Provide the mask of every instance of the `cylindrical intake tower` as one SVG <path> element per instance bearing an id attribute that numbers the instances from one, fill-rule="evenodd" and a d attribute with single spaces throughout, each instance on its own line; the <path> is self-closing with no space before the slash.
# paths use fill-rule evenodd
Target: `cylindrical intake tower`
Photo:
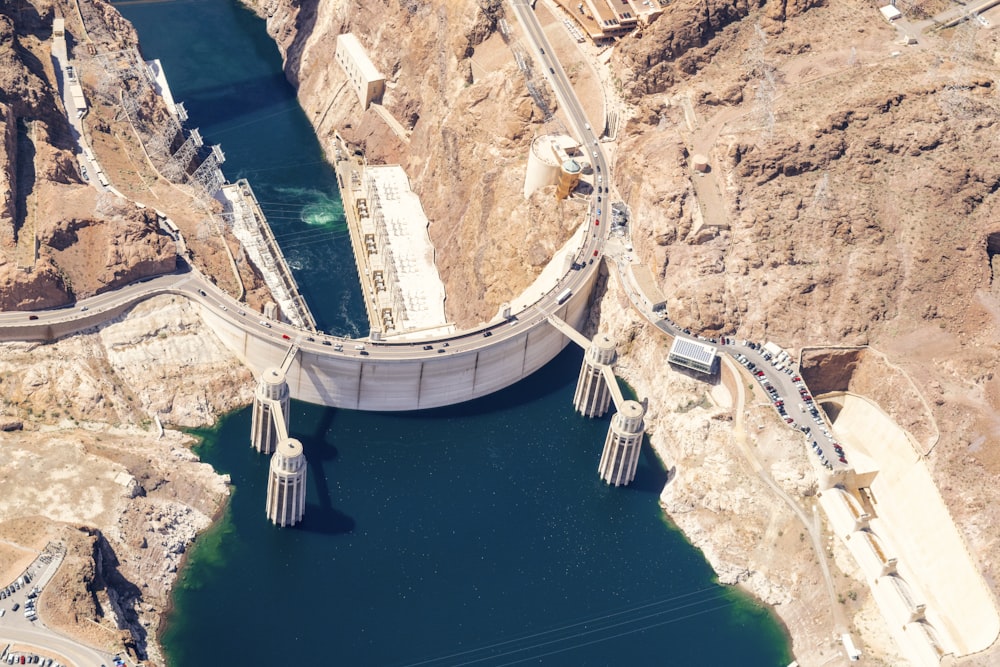
<path id="1" fill-rule="evenodd" d="M 632 399 L 624 402 L 619 411 L 613 416 L 605 444 L 599 468 L 599 474 L 604 481 L 615 486 L 628 485 L 635 477 L 645 426 L 643 420 L 645 410 L 642 404 Z"/>
<path id="2" fill-rule="evenodd" d="M 593 340 L 583 360 L 574 399 L 574 407 L 582 415 L 588 417 L 602 417 L 606 412 L 611 402 L 611 391 L 602 375 L 602 367 L 614 364 L 616 357 L 615 342 L 606 334 L 598 334 Z"/>
<path id="3" fill-rule="evenodd" d="M 287 433 L 289 421 L 289 390 L 284 372 L 280 368 L 270 367 L 263 372 L 255 392 L 252 411 L 251 444 L 258 452 L 265 454 L 272 453 L 279 439 L 277 420 L 281 420 L 284 429 L 281 433 Z"/>
<path id="4" fill-rule="evenodd" d="M 280 441 L 271 459 L 268 480 L 266 508 L 268 519 L 277 526 L 293 526 L 303 519 L 305 505 L 307 464 L 301 443 L 297 439 L 287 438 Z"/>

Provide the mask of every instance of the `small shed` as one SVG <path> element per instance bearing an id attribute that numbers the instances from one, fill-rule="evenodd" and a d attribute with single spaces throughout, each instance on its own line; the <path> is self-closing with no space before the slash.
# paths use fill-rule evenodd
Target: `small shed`
<path id="1" fill-rule="evenodd" d="M 885 19 L 890 22 L 894 21 L 902 17 L 902 13 L 893 5 L 887 5 L 879 8 L 881 9 L 879 10 Z"/>

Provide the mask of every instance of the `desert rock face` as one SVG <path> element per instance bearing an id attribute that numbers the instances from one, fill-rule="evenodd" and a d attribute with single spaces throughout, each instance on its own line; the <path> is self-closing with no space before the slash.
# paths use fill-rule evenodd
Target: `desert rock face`
<path id="1" fill-rule="evenodd" d="M 189 260 L 232 294 L 246 293 L 249 306 L 258 309 L 271 298 L 256 268 L 242 256 L 238 243 L 216 218 L 220 205 L 175 173 L 170 183 L 157 169 L 169 169 L 164 156 L 183 142 L 183 136 L 156 135 L 141 145 L 137 127 L 163 128 L 169 111 L 150 86 L 139 86 L 138 79 L 118 76 L 133 54 L 138 55 L 135 29 L 109 4 L 97 0 L 79 4 L 44 0 L 0 9 L 0 209 L 0 310 L 30 310 L 59 306 L 149 276 L 171 271 L 176 267 L 176 247 L 160 227 L 152 208 L 170 217 L 184 235 Z M 77 158 L 80 150 L 62 104 L 51 54 L 51 22 L 57 11 L 65 20 L 75 69 L 89 106 L 82 122 L 84 136 L 113 187 L 124 196 L 99 191 L 84 178 Z M 136 105 L 128 115 L 121 113 L 121 91 L 135 93 Z M 86 15 L 86 32 L 79 19 Z M 111 54 L 107 61 L 95 55 Z"/>
<path id="2" fill-rule="evenodd" d="M 3 419 L 20 421 L 23 430 L 4 434 L 4 459 L 0 466 L 0 537 L 38 550 L 49 540 L 59 540 L 68 547 L 67 560 L 45 592 L 41 602 L 47 625 L 96 645 L 120 644 L 124 630 L 126 643 L 162 665 L 154 636 L 182 559 L 195 536 L 207 528 L 228 497 L 228 481 L 191 453 L 191 437 L 170 429 L 161 432 L 156 422 L 194 427 L 211 423 L 218 414 L 249 403 L 253 388 L 252 377 L 202 324 L 196 308 L 180 297 L 164 296 L 142 303 L 120 319 L 94 331 L 48 345 L 6 344 L 0 347 L 0 381 Z M 20 567 L 10 558 L 0 568 Z"/>
<path id="3" fill-rule="evenodd" d="M 525 201 L 521 193 L 528 148 L 534 136 L 554 130 L 530 97 L 524 78 L 509 55 L 494 65 L 481 56 L 477 67 L 471 61 L 477 51 L 507 50 L 496 32 L 497 19 L 504 14 L 502 3 L 492 0 L 480 3 L 449 4 L 279 3 L 247 3 L 264 16 L 286 58 L 286 73 L 299 89 L 299 98 L 329 155 L 333 153 L 333 131 L 338 131 L 348 142 L 363 149 L 370 164 L 401 163 L 431 222 L 429 231 L 447 293 L 447 316 L 462 326 L 491 319 L 503 304 L 528 286 L 586 215 L 586 201 L 556 201 L 550 188 Z M 388 81 L 383 105 L 409 131 L 409 142 L 397 138 L 373 110 L 363 111 L 333 55 L 340 32 L 354 32 Z"/>
<path id="4" fill-rule="evenodd" d="M 0 188 L 5 194 L 0 210 L 0 310 L 26 310 L 53 307 L 125 284 L 138 278 L 174 270 L 175 248 L 158 229 L 155 217 L 106 194 L 101 196 L 109 201 L 102 206 L 95 202 L 96 191 L 80 177 L 67 122 L 54 85 L 48 38 L 54 7 L 47 4 L 36 7 L 27 4 L 18 14 L 17 24 L 5 13 L 0 13 L 4 37 L 0 47 L 0 121 L 3 125 L 3 141 L 0 150 Z M 38 241 L 37 259 L 33 253 L 34 238 Z"/>

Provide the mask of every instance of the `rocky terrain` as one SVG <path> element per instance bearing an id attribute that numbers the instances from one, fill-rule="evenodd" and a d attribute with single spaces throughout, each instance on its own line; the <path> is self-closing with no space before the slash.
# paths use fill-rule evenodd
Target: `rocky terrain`
<path id="1" fill-rule="evenodd" d="M 555 200 L 551 187 L 526 201 L 521 194 L 528 148 L 535 135 L 559 130 L 558 122 L 549 122 L 531 98 L 526 83 L 497 32 L 497 19 L 504 13 L 500 0 L 489 0 L 479 3 L 421 4 L 337 4 L 261 2 L 246 3 L 268 19 L 268 27 L 286 56 L 288 77 L 299 87 L 299 98 L 330 155 L 333 151 L 333 132 L 338 131 L 350 144 L 363 148 L 370 163 L 398 163 L 404 167 L 431 223 L 429 231 L 436 253 L 437 264 L 446 286 L 448 317 L 463 326 L 493 318 L 501 305 L 529 286 L 587 213 L 586 200 Z M 362 111 L 337 62 L 332 58 L 338 33 L 354 31 L 389 80 L 383 106 L 410 131 L 409 142 L 401 141 L 373 110 Z M 546 102 L 553 111 L 558 106 L 550 93 Z"/>
<path id="2" fill-rule="evenodd" d="M 3 434 L 4 459 L 0 466 L 0 538 L 38 551 L 48 540 L 59 540 L 68 547 L 67 559 L 42 596 L 41 608 L 47 625 L 97 646 L 129 646 L 162 665 L 154 635 L 187 547 L 221 509 L 229 493 L 226 480 L 190 452 L 191 437 L 159 425 L 196 426 L 210 424 L 219 413 L 247 404 L 252 393 L 252 377 L 202 324 L 197 309 L 178 297 L 159 297 L 136 306 L 128 315 L 102 328 L 49 345 L 9 344 L 0 345 L 0 381 L 3 419 L 21 424 L 23 429 Z M 0 560 L 0 573 L 9 581 L 26 564 L 18 553 Z"/>
<path id="3" fill-rule="evenodd" d="M 614 193 L 631 208 L 634 255 L 658 276 L 673 320 L 694 330 L 776 342 L 803 355 L 803 372 L 815 392 L 848 389 L 873 398 L 918 441 L 950 511 L 990 585 L 997 580 L 1000 443 L 1000 380 L 993 372 L 998 349 L 1000 225 L 995 215 L 1000 179 L 997 33 L 960 28 L 922 36 L 908 47 L 868 2 L 677 0 L 656 22 L 606 50 L 577 45 L 562 31 L 559 11 L 542 1 L 536 9 L 596 128 L 606 103 L 621 120 L 605 150 L 614 158 Z M 538 107 L 498 30 L 503 3 L 251 1 L 286 57 L 286 70 L 322 142 L 338 131 L 373 162 L 402 163 L 423 202 L 448 294 L 448 316 L 463 325 L 484 320 L 531 282 L 587 210 L 583 201 L 556 202 L 546 190 L 525 201 L 521 189 L 528 144 L 536 134 L 559 130 L 558 106 L 538 78 L 550 117 Z M 27 429 L 10 437 L 2 480 L 29 471 L 50 487 L 57 486 L 60 465 L 85 467 L 102 496 L 84 504 L 64 501 L 85 489 L 54 493 L 37 523 L 20 520 L 35 507 L 26 495 L 0 485 L 0 531 L 21 543 L 39 541 L 37 524 L 68 535 L 76 565 L 63 585 L 77 593 L 61 612 L 68 629 L 89 618 L 155 652 L 148 633 L 187 541 L 208 522 L 226 492 L 220 480 L 191 458 L 178 435 L 155 436 L 152 420 L 194 425 L 249 398 L 250 383 L 225 352 L 192 344 L 202 325 L 186 304 L 172 303 L 136 313 L 118 324 L 50 346 L 0 347 L 5 418 Z M 864 643 L 871 664 L 900 662 L 850 561 L 838 548 L 817 556 L 790 509 L 775 501 L 749 462 L 755 459 L 782 490 L 808 510 L 815 484 L 800 446 L 759 407 L 741 418 L 735 396 L 666 367 L 664 346 L 627 306 L 611 276 L 592 322 L 622 341 L 619 371 L 650 404 L 650 441 L 675 473 L 661 500 L 672 519 L 706 555 L 725 582 L 739 582 L 775 608 L 788 628 L 801 665 L 836 659 L 830 635 L 830 602 L 816 560 L 824 557 L 835 571 L 836 596 Z M 55 95 L 43 41 L 54 5 L 41 3 L 14 21 L 2 8 L 0 115 L 4 120 L 0 231 L 0 309 L 54 306 L 168 267 L 161 239 L 142 210 L 102 201 L 79 178 Z M 190 197 L 161 186 L 115 113 L 96 109 L 87 120 L 96 150 L 132 197 L 145 190 L 172 201 L 171 215 L 195 244 L 194 258 L 227 289 L 238 289 L 227 255 L 239 253 L 230 240 L 206 232 L 205 211 Z M 374 110 L 362 111 L 331 54 L 341 31 L 354 31 L 390 81 L 383 106 L 409 131 L 399 138 Z M 134 33 L 104 4 L 105 37 L 134 42 Z M 22 249 L 26 230 L 39 237 L 39 254 L 29 272 Z M 945 8 L 934 0 L 902 8 L 917 21 Z M 239 277 L 252 293 L 258 284 L 252 266 L 237 261 Z M 708 157 L 709 175 L 694 176 L 689 165 L 695 153 Z M 80 76 L 96 87 L 101 74 L 92 60 Z M 962 664 L 995 663 L 995 648 Z M 89 581 L 86 594 L 68 582 Z"/>
<path id="4" fill-rule="evenodd" d="M 241 255 L 238 242 L 212 217 L 216 207 L 189 186 L 171 182 L 162 176 L 148 157 L 128 116 L 120 112 L 120 85 L 108 70 L 98 53 L 137 53 L 135 30 L 108 4 L 86 0 L 79 5 L 58 0 L 0 6 L 0 128 L 3 138 L 0 149 L 0 309 L 31 310 L 63 305 L 150 276 L 175 270 L 176 245 L 160 228 L 152 207 L 167 214 L 183 232 L 191 261 L 234 294 L 245 288 L 251 304 L 257 307 L 269 299 L 257 270 Z M 145 202 L 150 208 L 141 208 L 111 192 L 99 193 L 84 177 L 76 156 L 80 151 L 64 108 L 51 55 L 52 19 L 58 13 L 65 18 L 75 67 L 90 106 L 83 120 L 85 137 L 113 186 L 133 202 Z M 167 112 L 160 98 L 149 93 L 142 101 L 136 118 L 156 124 Z"/>

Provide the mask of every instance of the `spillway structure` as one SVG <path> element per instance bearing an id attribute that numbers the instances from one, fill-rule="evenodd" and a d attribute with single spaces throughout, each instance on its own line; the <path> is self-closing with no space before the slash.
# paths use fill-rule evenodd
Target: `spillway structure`
<path id="1" fill-rule="evenodd" d="M 634 480 L 637 468 L 645 426 L 644 422 L 645 408 L 639 401 L 628 400 L 623 402 L 613 417 L 605 443 L 599 467 L 599 474 L 607 484 L 617 486 L 627 485 Z"/>
<path id="2" fill-rule="evenodd" d="M 305 507 L 307 465 L 301 442 L 292 438 L 284 438 L 278 443 L 270 462 L 268 480 L 266 505 L 268 519 L 278 527 L 293 526 L 303 520 Z"/>
<path id="3" fill-rule="evenodd" d="M 612 399 L 611 390 L 604 378 L 602 369 L 613 365 L 616 359 L 616 347 L 613 339 L 606 334 L 598 334 L 591 342 L 586 352 L 582 363 L 574 398 L 574 408 L 582 415 L 588 417 L 601 417 L 607 412 Z"/>
<path id="4" fill-rule="evenodd" d="M 290 394 L 285 372 L 280 368 L 272 367 L 266 369 L 262 374 L 255 391 L 252 410 L 251 445 L 254 449 L 263 454 L 271 454 L 280 440 L 287 437 L 290 411 L 289 410 Z"/>

